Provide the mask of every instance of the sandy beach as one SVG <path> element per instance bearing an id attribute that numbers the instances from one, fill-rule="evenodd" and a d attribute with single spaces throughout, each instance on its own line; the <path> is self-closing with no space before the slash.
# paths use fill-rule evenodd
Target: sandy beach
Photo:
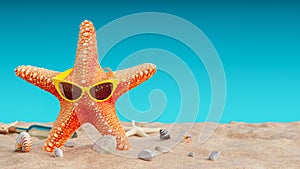
<path id="1" fill-rule="evenodd" d="M 152 123 L 142 124 L 147 127 L 157 127 L 164 128 L 170 131 L 171 140 L 161 141 L 158 133 L 153 133 L 147 138 L 133 136 L 129 138 L 134 150 L 127 152 L 114 151 L 115 154 L 105 154 L 97 152 L 93 150 L 93 141 L 88 137 L 86 132 L 82 128 L 77 131 L 79 137 L 70 139 L 68 141 L 75 143 L 74 147 L 62 147 L 64 158 L 54 157 L 52 153 L 46 153 L 42 149 L 46 138 L 40 137 L 32 136 L 33 143 L 32 150 L 28 153 L 15 152 L 15 144 L 18 133 L 0 135 L 0 160 L 1 168 L 100 168 L 171 168 L 254 168 L 300 168 L 300 122 L 282 123 L 270 123 L 250 124 L 239 122 L 233 122 L 229 124 L 219 124 L 216 130 L 208 140 L 201 144 L 199 140 L 201 131 L 205 125 L 210 125 L 209 123 L 181 124 L 170 124 Z M 139 151 L 146 148 L 152 150 L 157 154 L 151 161 L 146 161 L 136 158 Z M 186 141 L 178 142 L 181 137 L 182 132 L 187 130 L 192 127 L 186 134 L 192 136 L 192 144 Z M 153 148 L 157 145 L 170 148 L 172 152 L 161 154 Z M 220 151 L 219 157 L 215 161 L 207 160 L 211 151 Z M 29 126 L 34 123 L 18 123 L 18 125 L 25 126 Z M 188 153 L 193 153 L 195 157 L 189 157 Z M 123 126 L 128 126 L 130 123 L 123 123 Z M 51 126 L 51 123 L 45 125 Z"/>

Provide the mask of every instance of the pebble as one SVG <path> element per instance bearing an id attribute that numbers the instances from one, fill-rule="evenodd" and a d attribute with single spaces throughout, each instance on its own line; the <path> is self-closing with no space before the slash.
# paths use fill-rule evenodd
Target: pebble
<path id="1" fill-rule="evenodd" d="M 101 136 L 96 142 L 93 147 L 94 150 L 102 154 L 111 153 L 114 151 L 115 151 L 117 144 L 116 138 L 114 136 L 108 135 L 104 135 L 106 136 Z"/>
<path id="2" fill-rule="evenodd" d="M 187 155 L 190 157 L 195 157 L 195 154 L 192 152 L 191 152 Z"/>
<path id="3" fill-rule="evenodd" d="M 156 146 L 155 149 L 156 150 L 162 153 L 167 153 L 172 152 L 172 150 L 168 148 L 159 146 Z"/>
<path id="4" fill-rule="evenodd" d="M 75 146 L 75 142 L 69 141 L 67 141 L 64 146 L 67 147 L 74 147 Z"/>
<path id="5" fill-rule="evenodd" d="M 155 157 L 155 153 L 153 151 L 146 149 L 144 150 L 140 152 L 139 151 L 138 158 L 146 161 L 150 161 Z"/>
<path id="6" fill-rule="evenodd" d="M 209 156 L 208 160 L 214 161 L 217 160 L 220 154 L 220 152 L 218 151 L 212 151 Z"/>

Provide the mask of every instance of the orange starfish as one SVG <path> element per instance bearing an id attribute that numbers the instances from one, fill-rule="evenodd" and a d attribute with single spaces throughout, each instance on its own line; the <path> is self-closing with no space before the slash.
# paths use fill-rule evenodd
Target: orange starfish
<path id="1" fill-rule="evenodd" d="M 79 38 L 74 68 L 70 69 L 64 80 L 73 83 L 82 88 L 82 97 L 78 100 L 71 102 L 65 99 L 58 91 L 59 89 L 55 87 L 53 79 L 62 73 L 31 66 L 19 66 L 15 71 L 16 75 L 33 84 L 53 94 L 60 101 L 61 109 L 48 138 L 43 149 L 48 152 L 53 152 L 55 147 L 59 148 L 63 146 L 73 133 L 84 123 L 92 123 L 102 135 L 110 135 L 115 136 L 117 143 L 117 149 L 122 150 L 127 150 L 131 148 L 131 146 L 126 136 L 123 128 L 116 114 L 115 103 L 118 98 L 126 92 L 150 78 L 156 71 L 155 65 L 146 63 L 130 68 L 109 73 L 102 69 L 99 64 L 98 59 L 95 28 L 90 21 L 85 20 L 80 26 Z M 97 83 L 114 78 L 118 81 L 117 86 L 111 96 L 106 100 L 99 102 L 92 98 L 90 88 L 86 88 L 92 86 Z M 90 90 L 86 92 L 85 88 Z"/>

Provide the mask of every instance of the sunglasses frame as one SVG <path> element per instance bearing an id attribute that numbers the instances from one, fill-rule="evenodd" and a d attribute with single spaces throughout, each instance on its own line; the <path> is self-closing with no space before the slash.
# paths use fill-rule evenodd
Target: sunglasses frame
<path id="1" fill-rule="evenodd" d="M 73 82 L 72 82 L 65 80 L 64 80 L 73 70 L 73 68 L 71 68 L 59 74 L 53 78 L 53 81 L 56 89 L 60 96 L 64 99 L 69 102 L 75 102 L 79 100 L 83 96 L 85 92 L 87 92 L 89 96 L 93 101 L 98 102 L 103 102 L 109 99 L 113 94 L 118 84 L 118 80 L 116 78 L 102 81 L 94 84 L 91 86 L 87 87 L 83 87 Z M 96 86 L 101 84 L 108 83 L 112 83 L 113 87 L 111 92 L 109 96 L 102 100 L 98 100 L 91 95 L 90 93 L 90 89 Z M 64 82 L 75 86 L 81 89 L 82 90 L 81 94 L 77 99 L 73 100 L 71 100 L 67 98 L 61 93 L 59 85 L 60 82 Z M 112 72 L 108 67 L 107 69 L 111 72 Z"/>

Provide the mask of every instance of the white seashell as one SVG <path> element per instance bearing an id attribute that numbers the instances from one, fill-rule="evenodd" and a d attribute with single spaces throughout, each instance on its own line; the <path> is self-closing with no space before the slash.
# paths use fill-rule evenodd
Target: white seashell
<path id="1" fill-rule="evenodd" d="M 214 161 L 217 160 L 218 156 L 219 158 L 220 152 L 218 151 L 214 151 L 210 153 L 208 160 Z"/>
<path id="2" fill-rule="evenodd" d="M 166 140 L 170 139 L 170 135 L 168 131 L 164 129 L 160 129 L 159 133 L 160 131 L 160 139 L 162 140 Z"/>
<path id="3" fill-rule="evenodd" d="M 62 149 L 55 147 L 54 150 L 54 156 L 57 157 L 63 157 L 63 153 Z"/>
<path id="4" fill-rule="evenodd" d="M 16 147 L 15 151 L 18 151 L 27 152 L 31 151 L 32 144 L 32 140 L 30 136 L 27 132 L 21 132 L 18 136 L 16 140 Z"/>
<path id="5" fill-rule="evenodd" d="M 96 142 L 93 147 L 94 150 L 100 153 L 104 154 L 113 152 L 116 148 L 117 146 L 117 142 L 115 137 L 110 135 L 106 135 L 101 137 L 100 137 Z"/>
<path id="6" fill-rule="evenodd" d="M 156 146 L 155 149 L 156 150 L 162 153 L 167 153 L 172 152 L 172 150 L 168 148 L 159 146 Z"/>
<path id="7" fill-rule="evenodd" d="M 150 161 L 155 157 L 155 153 L 153 151 L 146 149 L 144 150 L 140 152 L 139 151 L 138 158 L 146 161 Z"/>

